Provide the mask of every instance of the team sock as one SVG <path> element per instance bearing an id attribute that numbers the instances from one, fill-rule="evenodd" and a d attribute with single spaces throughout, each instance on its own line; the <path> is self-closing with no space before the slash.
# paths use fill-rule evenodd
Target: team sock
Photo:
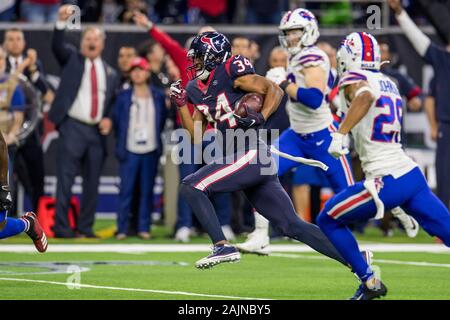
<path id="1" fill-rule="evenodd" d="M 0 239 L 3 239 L 8 238 L 23 232 L 27 230 L 28 226 L 28 225 L 23 219 L 7 218 L 6 219 L 6 223 L 2 230 L 0 232 Z"/>
<path id="2" fill-rule="evenodd" d="M 255 222 L 255 230 L 257 230 L 268 233 L 269 225 L 269 221 L 264 217 L 256 211 L 254 212 Z"/>
<path id="3" fill-rule="evenodd" d="M 362 282 L 365 282 L 369 279 L 374 276 L 373 271 L 363 258 L 356 241 L 348 227 L 339 223 L 335 220 L 327 215 L 321 217 L 320 222 L 321 228 L 342 256 L 352 268 L 352 271 L 359 277 Z"/>

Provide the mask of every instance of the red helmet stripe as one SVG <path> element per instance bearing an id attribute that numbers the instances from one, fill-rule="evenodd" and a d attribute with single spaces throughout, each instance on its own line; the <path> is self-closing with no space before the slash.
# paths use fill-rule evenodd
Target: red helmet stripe
<path id="1" fill-rule="evenodd" d="M 365 61 L 374 61 L 374 47 L 372 39 L 367 34 L 360 32 L 359 35 L 360 35 L 363 47 L 363 55 L 362 60 Z"/>

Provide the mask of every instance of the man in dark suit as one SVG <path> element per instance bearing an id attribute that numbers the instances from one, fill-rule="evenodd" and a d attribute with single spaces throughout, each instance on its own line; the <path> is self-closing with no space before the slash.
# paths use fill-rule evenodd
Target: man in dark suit
<path id="1" fill-rule="evenodd" d="M 83 178 L 83 190 L 80 216 L 77 223 L 78 237 L 95 237 L 92 229 L 94 222 L 98 193 L 99 180 L 105 156 L 105 136 L 110 133 L 112 125 L 111 117 L 114 100 L 119 81 L 117 74 L 101 57 L 104 46 L 105 35 L 99 28 L 89 27 L 83 31 L 79 51 L 65 41 L 65 29 L 67 21 L 72 13 L 70 4 L 60 7 L 59 16 L 52 38 L 52 50 L 62 69 L 60 83 L 49 114 L 50 120 L 55 124 L 60 136 L 58 143 L 56 209 L 55 236 L 60 237 L 73 237 L 74 235 L 70 228 L 67 214 L 72 193 L 71 190 L 75 177 L 80 170 Z"/>
<path id="2" fill-rule="evenodd" d="M 26 193 L 31 199 L 33 210 L 37 210 L 39 199 L 44 193 L 44 167 L 43 152 L 40 140 L 41 136 L 40 131 L 41 127 L 38 124 L 35 129 L 30 133 L 17 150 L 15 157 L 14 170 L 17 175 L 19 181 L 23 184 Z M 43 97 L 47 95 L 49 87 L 44 74 L 41 62 L 37 59 L 37 55 L 34 49 L 25 50 L 26 44 L 24 33 L 19 28 L 12 28 L 5 31 L 4 42 L 4 47 L 7 53 L 6 66 L 6 72 L 11 74 L 15 72 L 26 58 L 30 58 L 30 64 L 23 72 L 24 76 Z"/>
<path id="3" fill-rule="evenodd" d="M 13 73 L 24 60 L 26 57 L 25 51 L 26 43 L 23 31 L 17 28 L 12 28 L 7 30 L 6 31 L 4 37 L 4 47 L 7 53 L 7 58 L 6 73 Z M 26 78 L 44 95 L 46 94 L 49 87 L 45 79 L 41 62 L 39 60 L 35 59 L 34 63 L 29 66 L 23 73 Z"/>

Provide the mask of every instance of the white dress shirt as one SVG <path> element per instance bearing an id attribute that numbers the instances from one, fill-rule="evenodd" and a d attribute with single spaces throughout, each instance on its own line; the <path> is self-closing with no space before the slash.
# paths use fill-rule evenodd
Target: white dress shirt
<path id="1" fill-rule="evenodd" d="M 22 55 L 21 55 L 16 58 L 10 55 L 8 57 L 9 62 L 11 67 L 10 71 L 11 75 L 23 61 L 24 60 Z"/>
<path id="2" fill-rule="evenodd" d="M 71 107 L 68 114 L 70 117 L 87 124 L 95 125 L 99 123 L 103 116 L 104 106 L 106 91 L 106 74 L 104 65 L 100 57 L 95 58 L 94 61 L 97 79 L 97 88 L 98 92 L 97 96 L 98 102 L 97 116 L 92 120 L 91 115 L 92 102 L 91 95 L 91 69 L 92 63 L 90 59 L 86 58 L 85 61 L 85 65 L 81 83 L 76 98 Z"/>
<path id="3" fill-rule="evenodd" d="M 156 128 L 155 109 L 153 97 L 152 97 L 151 92 L 149 98 L 132 97 L 132 104 L 130 108 L 130 114 L 127 138 L 127 150 L 133 153 L 142 154 L 151 152 L 157 149 Z"/>
<path id="4" fill-rule="evenodd" d="M 8 56 L 8 60 L 9 62 L 11 67 L 9 73 L 12 74 L 15 72 L 19 65 L 23 63 L 24 59 L 24 57 L 25 56 L 21 55 L 16 58 L 10 55 Z M 32 83 L 35 83 L 38 79 L 40 75 L 39 71 L 35 71 L 31 76 L 30 79 Z"/>

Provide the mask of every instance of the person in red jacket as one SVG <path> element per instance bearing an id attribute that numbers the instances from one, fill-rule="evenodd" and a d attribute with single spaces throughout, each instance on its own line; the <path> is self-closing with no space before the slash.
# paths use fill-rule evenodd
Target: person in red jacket
<path id="1" fill-rule="evenodd" d="M 155 26 L 153 22 L 149 20 L 147 16 L 139 12 L 134 12 L 134 20 L 137 25 L 143 27 L 147 29 L 150 36 L 151 37 L 160 44 L 169 55 L 176 65 L 181 72 L 182 85 L 185 86 L 189 80 L 186 72 L 184 72 L 188 66 L 187 49 L 182 46 L 179 42 L 175 40 L 169 35 Z M 202 33 L 208 31 L 215 31 L 212 27 L 208 26 L 200 28 L 199 33 Z"/>
<path id="2" fill-rule="evenodd" d="M 139 12 L 134 12 L 134 20 L 137 25 L 146 28 L 150 36 L 161 45 L 166 52 L 171 58 L 180 71 L 180 76 L 183 86 L 186 86 L 189 80 L 186 70 L 190 63 L 187 57 L 187 49 L 183 47 L 180 43 L 154 25 L 152 21 L 150 21 L 146 15 Z M 228 192 L 223 194 L 217 194 L 213 196 L 213 201 L 215 208 L 223 229 L 224 233 L 228 240 L 234 240 L 234 233 L 229 225 L 231 222 L 231 198 Z M 178 204 L 177 223 L 175 227 L 176 231 L 175 235 L 175 239 L 182 242 L 188 242 L 190 236 L 192 224 L 192 211 L 185 201 L 179 197 Z M 180 180 L 188 175 L 198 170 L 201 165 L 196 164 L 192 163 L 182 163 L 179 165 L 180 175 Z M 206 26 L 199 29 L 199 34 L 208 31 L 215 31 L 212 27 Z M 192 115 L 194 109 L 192 105 L 188 104 L 189 109 Z M 177 116 L 177 123 L 180 128 L 181 123 L 178 113 Z"/>

